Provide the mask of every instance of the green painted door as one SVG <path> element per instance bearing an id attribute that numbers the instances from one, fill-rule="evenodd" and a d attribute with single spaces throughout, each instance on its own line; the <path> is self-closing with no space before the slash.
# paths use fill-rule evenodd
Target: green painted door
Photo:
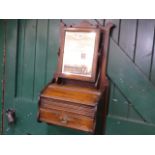
<path id="1" fill-rule="evenodd" d="M 155 38 L 155 20 L 112 20 L 113 23 L 115 23 L 116 27 L 113 32 L 110 41 L 109 51 L 108 70 L 108 75 L 111 81 L 111 89 L 109 109 L 109 113 L 107 121 L 106 132 L 108 134 L 155 134 L 155 56 L 154 52 Z"/>
<path id="2" fill-rule="evenodd" d="M 5 66 L 6 70 L 5 81 L 6 79 L 5 92 L 5 105 L 4 110 L 11 109 L 15 109 L 17 119 L 15 124 L 9 125 L 5 116 L 4 119 L 4 130 L 3 134 L 86 134 L 86 133 L 74 130 L 56 126 L 51 126 L 44 123 L 37 123 L 38 99 L 41 90 L 52 80 L 57 64 L 57 54 L 59 46 L 59 36 L 60 20 L 6 20 L 6 64 Z M 75 24 L 81 20 L 63 20 L 67 24 Z M 91 22 L 95 22 L 93 19 Z M 101 19 L 100 22 L 104 22 Z"/>
<path id="3" fill-rule="evenodd" d="M 4 22 L 3 20 L 0 20 L 0 135 L 2 132 L 2 84 L 3 80 L 2 82 L 3 78 L 3 58 L 4 46 L 5 35 L 4 31 L 5 33 Z"/>

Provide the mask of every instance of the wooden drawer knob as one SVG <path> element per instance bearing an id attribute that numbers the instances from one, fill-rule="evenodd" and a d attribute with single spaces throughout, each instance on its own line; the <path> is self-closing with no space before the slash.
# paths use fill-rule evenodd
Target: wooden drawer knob
<path id="1" fill-rule="evenodd" d="M 60 122 L 64 124 L 67 124 L 68 123 L 68 119 L 66 115 L 64 116 L 60 116 Z"/>

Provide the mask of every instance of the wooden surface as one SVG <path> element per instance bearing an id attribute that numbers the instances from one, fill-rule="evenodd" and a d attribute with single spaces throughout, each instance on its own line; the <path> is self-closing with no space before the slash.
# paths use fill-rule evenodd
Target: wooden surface
<path id="1" fill-rule="evenodd" d="M 124 49 L 124 51 L 132 60 L 134 56 L 135 44 L 135 40 L 137 33 L 137 20 L 133 19 L 135 20 L 128 19 L 130 20 L 121 20 L 121 24 L 120 27 L 121 25 L 119 40 L 119 44 L 122 49 Z"/>
<path id="2" fill-rule="evenodd" d="M 70 127 L 75 129 L 79 129 L 83 131 L 87 131 L 95 133 L 97 131 L 96 124 L 98 112 L 97 109 L 98 105 L 101 104 L 105 106 L 100 106 L 100 112 L 104 114 L 102 114 L 102 120 L 100 123 L 103 127 L 105 123 L 105 119 L 107 112 L 107 105 L 108 101 L 107 99 L 108 93 L 103 93 L 105 90 L 105 86 L 108 90 L 108 81 L 106 75 L 107 53 L 109 40 L 110 30 L 114 24 L 109 24 L 105 27 L 98 25 L 99 27 L 95 29 L 93 28 L 90 29 L 90 23 L 84 22 L 84 28 L 83 27 L 83 23 L 80 24 L 80 28 L 74 27 L 70 28 L 66 27 L 61 23 L 61 47 L 58 59 L 58 68 L 56 72 L 55 77 L 50 84 L 46 87 L 44 89 L 41 93 L 39 102 L 38 107 L 39 105 L 38 112 L 38 120 L 42 122 L 47 123 L 64 126 L 65 127 Z M 62 67 L 64 47 L 65 40 L 64 39 L 65 30 L 69 31 L 86 32 L 96 32 L 97 38 L 96 36 L 95 47 L 93 62 L 92 76 L 88 80 L 84 77 L 76 76 L 72 75 L 71 77 L 69 75 L 65 75 L 65 78 L 62 72 Z M 86 81 L 94 82 L 94 87 L 85 87 L 82 83 L 89 83 Z M 69 78 L 74 79 L 73 85 L 66 84 L 66 78 L 69 82 Z M 101 34 L 98 32 L 102 32 L 104 38 L 99 40 Z M 100 53 L 100 61 L 97 60 L 99 51 Z M 74 109 L 77 107 L 78 110 L 80 107 L 80 113 Z M 98 48 L 101 42 L 102 40 L 101 50 Z M 96 81 L 96 72 L 98 77 L 99 81 Z M 57 113 L 62 113 L 66 116 L 61 116 Z M 62 120 L 59 118 L 62 117 Z M 81 84 L 79 85 L 79 81 Z M 72 118 L 71 113 L 73 116 Z M 98 65 L 97 64 L 98 61 Z"/>
<path id="3" fill-rule="evenodd" d="M 145 75 L 147 76 L 145 77 L 149 77 L 150 71 L 151 61 L 152 53 L 152 49 L 154 42 L 154 25 L 155 27 L 154 22 L 154 20 L 139 20 L 139 25 L 137 37 L 137 44 L 136 48 L 135 61 L 139 68 L 144 74 Z"/>
<path id="4" fill-rule="evenodd" d="M 151 124 L 147 123 L 138 122 L 138 121 L 136 122 L 132 120 L 124 119 L 121 117 L 108 116 L 107 119 L 107 124 L 106 128 L 107 126 L 106 134 L 109 135 L 155 135 L 155 126 Z"/>
<path id="5" fill-rule="evenodd" d="M 53 83 L 54 84 L 49 84 L 44 90 L 41 95 L 41 97 L 39 103 L 39 107 L 38 112 L 39 112 L 38 116 L 38 120 L 44 122 L 51 124 L 58 125 L 71 128 L 89 132 L 94 132 L 95 127 L 96 117 L 97 105 L 101 96 L 101 92 L 94 88 L 80 87 L 76 85 L 65 85 Z"/>
<path id="6" fill-rule="evenodd" d="M 58 132 L 56 128 L 49 127 L 45 124 L 44 126 L 36 122 L 37 110 L 37 102 L 38 96 L 45 85 L 50 81 L 53 76 L 56 66 L 57 60 L 56 60 L 58 48 L 59 34 L 59 20 L 46 20 L 46 22 L 43 20 L 7 20 L 6 28 L 7 42 L 6 49 L 7 47 L 6 76 L 6 83 L 5 106 L 5 111 L 9 108 L 15 108 L 18 119 L 18 123 L 13 127 L 8 126 L 8 123 L 6 119 L 4 121 L 4 134 L 28 134 L 26 133 L 35 134 L 46 134 L 44 133 L 53 134 L 60 133 L 64 131 L 65 134 L 69 133 L 82 134 L 71 130 L 64 129 L 58 128 Z M 46 62 L 45 66 L 41 68 L 38 63 L 35 65 L 36 60 L 35 57 L 35 53 L 40 54 L 38 53 L 45 55 L 41 57 L 37 56 L 37 61 Z M 40 28 L 43 23 L 48 25 L 48 29 L 43 28 L 41 31 Z M 43 46 L 42 51 L 38 45 L 40 39 Z M 37 76 L 41 77 L 35 82 Z M 32 90 L 27 90 L 29 86 Z M 37 32 L 37 27 L 40 29 Z M 45 40 L 46 37 L 48 41 Z M 33 36 L 36 34 L 36 37 Z M 28 51 L 31 50 L 31 53 Z M 32 57 L 29 55 L 32 54 Z M 44 46 L 46 43 L 46 47 Z M 28 120 L 28 124 L 26 123 Z"/>
<path id="7" fill-rule="evenodd" d="M 78 84 L 77 85 L 76 81 L 70 83 L 65 81 L 62 78 L 63 82 L 53 83 L 49 84 L 42 92 L 40 98 L 38 112 L 38 120 L 45 123 L 67 127 L 92 133 L 99 134 L 103 133 L 103 127 L 105 127 L 105 120 L 107 112 L 107 106 L 108 100 L 107 101 L 108 94 L 108 90 L 107 92 L 108 85 L 106 85 L 106 88 L 98 89 L 93 86 L 92 88 L 90 84 L 89 87 L 84 86 L 84 84 L 82 87 L 82 83 Z M 98 124 L 100 124 L 100 129 L 98 128 Z M 96 121 L 100 123 L 96 124 Z M 100 106 L 98 107 L 98 106 L 100 102 Z M 96 108 L 101 108 L 98 110 Z M 54 113 L 56 112 L 57 114 Z M 62 115 L 63 112 L 63 117 Z"/>
<path id="8" fill-rule="evenodd" d="M 40 121 L 42 121 L 50 124 L 63 126 L 65 127 L 69 127 L 71 128 L 80 130 L 89 132 L 93 132 L 94 128 L 94 119 L 93 119 L 89 117 L 84 116 L 75 114 L 73 113 L 65 112 L 61 110 L 61 111 L 54 109 L 53 110 L 48 108 L 47 109 L 45 108 L 40 108 L 40 117 L 39 115 Z"/>
<path id="9" fill-rule="evenodd" d="M 51 84 L 45 89 L 41 95 L 43 97 L 53 98 L 56 99 L 70 101 L 68 102 L 73 102 L 85 105 L 94 106 L 97 104 L 99 99 L 101 95 L 101 92 L 96 90 L 95 88 L 85 88 L 74 85 L 69 86 L 67 85 L 63 85 Z"/>
<path id="10" fill-rule="evenodd" d="M 38 112 L 39 112 L 38 116 L 38 120 L 46 123 L 68 127 L 88 132 L 94 132 L 96 119 L 97 103 L 98 105 L 100 98 L 101 100 L 101 92 L 95 88 L 80 87 L 79 85 L 74 85 L 62 84 L 52 83 L 54 84 L 50 84 L 42 91 L 40 99 Z"/>
<path id="11" fill-rule="evenodd" d="M 3 82 L 2 84 L 3 80 L 2 82 L 3 78 L 4 74 L 3 76 L 3 71 L 4 67 L 3 69 L 4 66 L 3 61 L 4 43 L 5 33 L 4 29 L 5 29 L 4 21 L 0 20 L 0 134 L 2 134 L 2 108 L 3 106 L 1 105 L 5 103 L 2 103 L 3 97 L 2 92 L 3 94 L 2 88 Z"/>
<path id="12" fill-rule="evenodd" d="M 154 106 L 155 100 L 155 88 L 146 78 L 138 68 L 132 62 L 122 51 L 112 39 L 111 38 L 110 47 L 110 52 L 109 57 L 110 57 L 109 61 L 108 68 L 111 68 L 111 70 L 108 70 L 108 73 L 111 78 L 117 85 L 125 95 L 129 101 L 131 103 L 132 103 L 139 113 L 143 116 L 144 120 L 145 120 L 151 123 L 155 123 L 154 115 L 155 111 L 155 104 Z M 112 60 L 115 59 L 115 61 Z M 130 75 L 128 74 L 129 72 L 130 74 Z M 127 64 L 129 65 L 124 65 Z"/>
<path id="13" fill-rule="evenodd" d="M 139 121 L 148 127 L 148 134 L 150 130 L 150 125 L 146 125 L 150 122 L 154 124 L 154 115 L 152 111 L 153 107 L 153 100 L 150 96 L 154 94 L 155 90 L 154 89 L 154 79 L 155 75 L 154 64 L 155 64 L 154 53 L 155 37 L 154 32 L 155 20 L 134 20 L 136 19 L 130 20 L 124 19 L 122 20 L 116 19 L 114 20 L 109 20 L 115 23 L 117 28 L 114 28 L 111 37 L 115 45 L 111 45 L 109 59 L 108 74 L 111 81 L 111 88 L 109 110 L 109 114 L 113 117 L 119 117 L 123 119 L 128 125 L 128 121 L 135 121 L 135 126 L 141 126 L 136 122 Z M 109 126 L 112 124 L 109 124 L 107 128 L 108 132 L 111 127 L 114 131 L 114 128 Z M 117 126 L 121 129 L 125 123 L 121 124 L 123 125 Z M 150 115 L 146 118 L 145 115 Z M 148 89 L 149 86 L 152 89 Z M 137 133 L 136 129 L 134 133 Z M 151 118 L 148 119 L 148 117 L 153 117 Z M 131 70 L 131 66 L 133 67 Z M 130 90 L 133 89 L 133 91 Z M 135 102 L 132 101 L 135 100 Z"/>
<path id="14" fill-rule="evenodd" d="M 150 73 L 150 79 L 155 86 L 155 48 L 154 48 L 152 57 L 151 61 L 152 59 L 152 65 L 150 70 L 151 72 L 150 71 L 151 75 Z"/>
<path id="15" fill-rule="evenodd" d="M 88 106 L 80 104 L 81 105 L 72 102 L 64 101 L 57 100 L 49 98 L 44 97 L 46 98 L 41 98 L 40 105 L 41 108 L 54 109 L 63 111 L 68 112 L 75 113 L 81 115 L 83 115 L 89 117 L 94 118 L 97 107 L 98 106 L 94 107 Z"/>

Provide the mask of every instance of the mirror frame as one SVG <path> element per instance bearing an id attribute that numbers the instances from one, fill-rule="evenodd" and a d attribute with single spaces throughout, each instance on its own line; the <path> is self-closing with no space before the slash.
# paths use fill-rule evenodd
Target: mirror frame
<path id="1" fill-rule="evenodd" d="M 100 32 L 101 34 L 100 28 L 96 27 L 93 27 L 89 25 L 90 26 L 80 27 L 63 27 L 61 31 L 61 45 L 59 53 L 58 66 L 58 76 L 62 78 L 72 79 L 86 81 L 94 82 L 96 78 L 96 73 L 97 67 L 98 55 L 100 54 L 98 54 L 100 39 Z M 95 32 L 96 34 L 94 49 L 93 61 L 92 66 L 92 73 L 90 77 L 81 75 L 70 74 L 66 74 L 62 73 L 63 61 L 64 50 L 65 42 L 65 36 L 66 32 Z"/>

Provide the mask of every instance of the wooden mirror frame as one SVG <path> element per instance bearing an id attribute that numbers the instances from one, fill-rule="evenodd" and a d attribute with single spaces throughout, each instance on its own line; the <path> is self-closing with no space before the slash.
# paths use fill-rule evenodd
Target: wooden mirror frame
<path id="1" fill-rule="evenodd" d="M 84 81 L 95 82 L 96 77 L 97 63 L 98 59 L 98 55 L 100 40 L 100 35 L 101 33 L 100 28 L 94 26 L 89 23 L 85 22 L 79 25 L 70 27 L 65 27 L 64 24 L 61 28 L 61 43 L 60 50 L 58 56 L 59 54 L 58 65 L 58 77 L 69 79 L 81 80 Z M 94 32 L 96 33 L 94 49 L 93 61 L 92 66 L 92 70 L 91 75 L 90 77 L 81 75 L 70 74 L 66 74 L 62 73 L 63 62 L 64 50 L 65 40 L 65 36 L 66 32 Z"/>

